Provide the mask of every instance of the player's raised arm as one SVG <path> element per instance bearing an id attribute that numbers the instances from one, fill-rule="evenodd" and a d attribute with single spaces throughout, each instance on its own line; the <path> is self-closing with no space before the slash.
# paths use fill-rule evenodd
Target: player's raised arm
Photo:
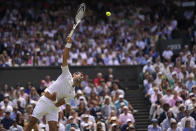
<path id="1" fill-rule="evenodd" d="M 63 67 L 68 65 L 67 61 L 69 58 L 69 52 L 72 45 L 72 38 L 68 36 L 66 39 L 66 43 L 63 53 L 63 60 L 62 65 Z"/>

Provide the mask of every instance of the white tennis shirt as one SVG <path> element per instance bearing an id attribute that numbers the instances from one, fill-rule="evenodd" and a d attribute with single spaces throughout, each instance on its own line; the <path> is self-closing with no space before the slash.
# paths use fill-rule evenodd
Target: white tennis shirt
<path id="1" fill-rule="evenodd" d="M 49 92 L 51 94 L 55 92 L 56 92 L 56 95 L 57 101 L 63 98 L 66 98 L 67 102 L 68 102 L 74 98 L 75 94 L 75 89 L 76 88 L 72 87 L 73 83 L 73 79 L 68 67 L 69 66 L 67 66 L 62 67 L 61 65 L 62 72 L 60 76 L 58 77 L 56 81 L 47 88 L 45 89 L 45 93 L 46 91 Z"/>

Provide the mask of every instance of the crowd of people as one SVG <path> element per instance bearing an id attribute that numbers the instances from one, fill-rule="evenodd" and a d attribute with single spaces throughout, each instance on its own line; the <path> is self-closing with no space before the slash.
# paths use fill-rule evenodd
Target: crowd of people
<path id="1" fill-rule="evenodd" d="M 133 108 L 129 102 L 124 98 L 125 94 L 124 90 L 119 88 L 119 82 L 113 75 L 113 71 L 110 67 L 107 74 L 102 74 L 100 71 L 95 78 L 91 80 L 86 74 L 84 80 L 81 84 L 80 87 L 76 87 L 76 94 L 75 98 L 68 103 L 60 107 L 59 117 L 58 124 L 58 131 L 121 131 L 135 131 L 135 120 L 133 114 Z M 21 131 L 25 130 L 31 116 L 36 103 L 43 94 L 45 89 L 53 83 L 49 76 L 45 76 L 47 77 L 41 81 L 40 87 L 34 87 L 31 82 L 28 82 L 26 86 L 24 85 L 18 85 L 15 87 L 10 86 L 9 84 L 5 84 L 0 94 L 0 130 L 3 131 L 9 130 L 12 131 Z M 44 116 L 34 128 L 34 131 L 48 131 L 49 129 L 45 116 Z"/>
<path id="2" fill-rule="evenodd" d="M 171 61 L 172 55 L 168 60 L 166 56 L 164 62 L 161 62 L 159 57 L 153 62 L 149 59 L 147 63 L 143 68 L 143 71 L 141 77 L 143 76 L 143 84 L 146 98 L 149 102 L 151 106 L 149 114 L 149 119 L 152 120 L 152 124 L 148 126 L 148 131 L 191 131 L 189 130 L 195 131 L 196 125 L 196 62 L 196 45 L 194 45 L 193 49 L 189 50 L 187 45 L 185 45 L 184 49 L 179 53 L 174 62 Z"/>
<path id="3" fill-rule="evenodd" d="M 120 2 L 116 4 L 115 1 L 109 4 L 101 2 L 92 8 L 89 4 L 88 6 L 85 18 L 80 24 L 73 36 L 73 41 L 74 45 L 71 51 L 69 65 L 129 65 L 146 64 L 149 57 L 154 59 L 158 57 L 159 53 L 156 49 L 156 42 L 160 39 L 171 39 L 175 36 L 172 35 L 173 31 L 179 30 L 179 22 L 178 18 L 189 16 L 187 19 L 194 19 L 194 21 L 188 29 L 189 34 L 188 37 L 191 42 L 195 42 L 195 29 L 193 25 L 196 23 L 196 17 L 190 12 L 184 14 L 180 17 L 176 17 L 174 11 L 173 13 L 174 8 L 171 8 L 166 2 L 156 8 L 152 8 L 149 6 L 145 6 L 145 2 L 142 6 Z M 1 1 L 0 34 L 0 67 L 36 66 L 59 66 L 62 62 L 62 53 L 65 43 L 66 36 L 72 28 L 73 20 L 73 10 L 76 9 L 76 1 L 66 1 L 69 3 L 64 3 L 64 1 L 56 1 L 50 0 L 42 2 L 36 1 L 20 2 L 16 0 L 14 2 L 8 1 Z M 104 12 L 104 7 L 106 6 L 111 10 L 112 14 L 110 17 L 106 17 Z M 170 53 L 169 56 L 163 56 L 165 57 L 169 57 L 174 54 Z"/>

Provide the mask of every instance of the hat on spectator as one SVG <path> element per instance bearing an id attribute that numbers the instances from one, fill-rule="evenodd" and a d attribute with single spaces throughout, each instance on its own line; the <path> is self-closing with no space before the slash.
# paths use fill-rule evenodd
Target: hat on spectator
<path id="1" fill-rule="evenodd" d="M 75 118 L 73 116 L 69 116 L 68 120 L 69 118 L 69 120 Z"/>
<path id="2" fill-rule="evenodd" d="M 129 129 L 135 129 L 134 125 L 132 125 L 127 128 Z"/>
<path id="3" fill-rule="evenodd" d="M 194 93 L 192 92 L 188 94 L 190 95 L 188 96 L 194 96 Z"/>
<path id="4" fill-rule="evenodd" d="M 185 109 L 185 105 L 184 104 L 180 104 L 179 107 L 180 108 L 184 107 Z"/>
<path id="5" fill-rule="evenodd" d="M 125 106 L 125 104 L 126 103 L 122 102 L 121 101 L 120 106 Z"/>
<path id="6" fill-rule="evenodd" d="M 151 63 L 151 60 L 149 59 L 148 58 L 147 63 Z"/>
<path id="7" fill-rule="evenodd" d="M 132 120 L 131 119 L 127 119 L 128 120 L 125 122 L 129 123 L 127 122 L 132 122 Z"/>
<path id="8" fill-rule="evenodd" d="M 9 95 L 10 94 L 6 93 L 5 92 L 4 97 L 9 97 Z"/>
<path id="9" fill-rule="evenodd" d="M 194 78 L 194 74 L 192 72 L 189 76 L 189 78 Z"/>
<path id="10" fill-rule="evenodd" d="M 172 72 L 172 76 L 178 74 L 175 72 L 176 71 Z"/>
<path id="11" fill-rule="evenodd" d="M 111 117 L 111 120 L 117 120 L 117 118 L 118 117 L 115 116 Z"/>
<path id="12" fill-rule="evenodd" d="M 119 98 L 124 98 L 124 96 L 123 95 L 119 95 Z"/>
<path id="13" fill-rule="evenodd" d="M 90 115 L 86 114 L 85 113 L 84 118 L 88 118 L 89 116 Z"/>
<path id="14" fill-rule="evenodd" d="M 175 119 L 171 119 L 171 123 L 177 123 Z"/>
<path id="15" fill-rule="evenodd" d="M 196 85 L 194 85 L 193 84 L 192 89 L 196 89 Z"/>
<path id="16" fill-rule="evenodd" d="M 79 99 L 79 100 L 83 100 L 81 99 L 85 100 L 84 96 L 80 96 Z"/>
<path id="17" fill-rule="evenodd" d="M 77 94 L 83 94 L 83 93 L 80 89 L 79 91 L 78 89 Z"/>
<path id="18" fill-rule="evenodd" d="M 157 123 L 159 121 L 156 119 L 152 119 L 153 124 L 154 123 Z"/>
<path id="19" fill-rule="evenodd" d="M 24 90 L 24 87 L 20 87 L 20 90 Z"/>
<path id="20" fill-rule="evenodd" d="M 111 125 L 113 127 L 117 125 L 118 124 L 114 123 Z"/>
<path id="21" fill-rule="evenodd" d="M 110 99 L 110 97 L 109 96 L 105 96 L 105 99 Z"/>

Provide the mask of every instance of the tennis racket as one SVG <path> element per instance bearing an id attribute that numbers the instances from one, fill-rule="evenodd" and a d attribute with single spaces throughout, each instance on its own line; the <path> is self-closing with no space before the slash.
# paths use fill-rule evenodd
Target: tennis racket
<path id="1" fill-rule="evenodd" d="M 86 8 L 86 4 L 85 3 L 81 3 L 83 4 L 80 4 L 78 11 L 77 9 L 77 14 L 76 14 L 73 26 L 71 31 L 69 35 L 67 36 L 72 37 L 73 34 L 77 26 L 81 21 L 84 16 Z"/>

